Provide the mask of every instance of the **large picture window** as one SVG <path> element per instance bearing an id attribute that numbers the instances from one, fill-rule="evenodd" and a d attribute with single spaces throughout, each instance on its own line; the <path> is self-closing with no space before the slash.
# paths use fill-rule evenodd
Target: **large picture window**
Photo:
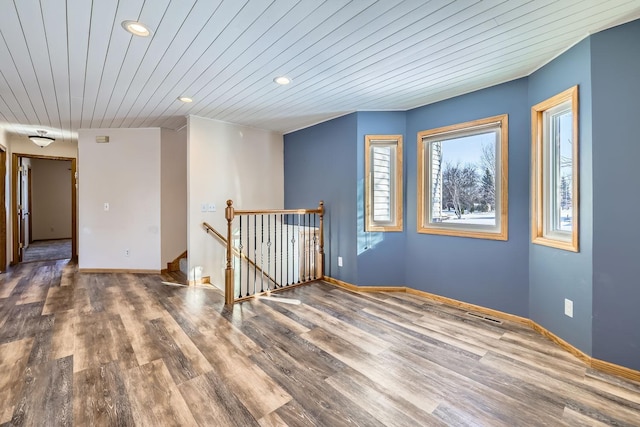
<path id="1" fill-rule="evenodd" d="M 366 135 L 365 140 L 365 192 L 366 196 L 365 211 L 365 231 L 402 231 L 403 227 L 402 208 L 403 196 L 402 187 L 402 135 Z"/>
<path id="2" fill-rule="evenodd" d="M 578 87 L 575 86 L 532 107 L 532 242 L 561 249 L 577 252 L 578 246 Z"/>
<path id="3" fill-rule="evenodd" d="M 420 132 L 418 136 L 418 232 L 423 233 L 500 240 L 507 240 L 508 236 L 508 186 L 507 182 L 508 170 L 508 119 L 507 114 Z"/>

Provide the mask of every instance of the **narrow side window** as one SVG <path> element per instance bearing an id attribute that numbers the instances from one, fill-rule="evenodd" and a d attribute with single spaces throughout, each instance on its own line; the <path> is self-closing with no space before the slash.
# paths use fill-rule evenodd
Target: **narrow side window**
<path id="1" fill-rule="evenodd" d="M 575 86 L 532 107 L 532 243 L 539 244 L 575 252 L 579 251 L 578 238 L 578 114 L 578 87 Z"/>
<path id="2" fill-rule="evenodd" d="M 365 140 L 365 192 L 366 196 L 365 211 L 365 231 L 402 231 L 403 225 L 402 205 L 403 201 L 402 170 L 402 135 L 366 135 Z"/>

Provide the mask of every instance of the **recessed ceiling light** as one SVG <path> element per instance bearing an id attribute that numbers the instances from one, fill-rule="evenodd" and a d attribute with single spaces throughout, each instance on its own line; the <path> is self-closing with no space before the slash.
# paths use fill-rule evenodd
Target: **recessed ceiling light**
<path id="1" fill-rule="evenodd" d="M 291 79 L 285 76 L 280 76 L 275 78 L 274 77 L 274 82 L 280 85 L 286 85 L 290 83 L 291 81 Z"/>
<path id="2" fill-rule="evenodd" d="M 146 37 L 151 35 L 151 30 L 144 24 L 140 22 L 131 20 L 124 20 L 121 24 L 124 29 L 128 32 L 134 35 L 142 37 Z"/>
<path id="3" fill-rule="evenodd" d="M 189 103 L 193 102 L 193 99 L 185 96 L 181 96 L 177 99 L 185 103 Z"/>

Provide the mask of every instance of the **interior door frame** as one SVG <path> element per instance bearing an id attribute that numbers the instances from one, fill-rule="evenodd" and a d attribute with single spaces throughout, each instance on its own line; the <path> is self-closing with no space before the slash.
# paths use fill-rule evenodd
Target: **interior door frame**
<path id="1" fill-rule="evenodd" d="M 32 168 L 29 168 L 27 172 L 28 172 L 27 178 L 28 196 L 27 208 L 28 216 L 28 242 L 30 245 L 33 241 L 33 229 L 32 218 L 33 218 L 32 211 Z"/>
<path id="2" fill-rule="evenodd" d="M 18 193 L 17 188 L 19 172 L 19 159 L 24 158 L 71 161 L 71 178 L 70 182 L 71 188 L 71 205 L 72 259 L 77 260 L 77 202 L 76 175 L 77 159 L 70 157 L 50 156 L 27 154 L 17 153 L 13 153 L 12 160 L 11 185 L 11 208 L 13 248 L 13 257 L 11 265 L 14 265 L 20 262 L 19 234 L 18 223 L 20 219 L 18 216 Z"/>
<path id="3" fill-rule="evenodd" d="M 7 244 L 6 197 L 6 184 L 7 178 L 6 157 L 7 153 L 4 147 L 0 146 L 0 272 L 6 271 L 7 265 L 7 255 L 6 250 Z"/>

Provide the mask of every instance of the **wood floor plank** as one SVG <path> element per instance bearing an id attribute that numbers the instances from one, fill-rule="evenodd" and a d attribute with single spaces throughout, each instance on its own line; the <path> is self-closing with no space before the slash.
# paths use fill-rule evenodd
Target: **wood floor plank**
<path id="1" fill-rule="evenodd" d="M 76 316 L 75 311 L 71 310 L 69 311 L 56 313 L 54 319 L 54 324 L 51 345 L 51 359 L 58 359 L 64 357 L 74 355 L 75 339 L 75 326 Z"/>
<path id="2" fill-rule="evenodd" d="M 261 348 L 245 335 L 232 323 L 211 307 L 199 307 L 196 313 L 191 312 L 190 305 L 185 304 L 175 297 L 169 297 L 172 308 L 168 311 L 175 320 L 177 316 L 182 320 L 178 323 L 189 337 L 205 335 L 214 340 L 223 339 L 231 343 L 236 350 L 241 352 L 246 355 L 253 354 Z M 189 294 L 198 290 L 193 289 L 186 292 L 188 298 L 194 298 Z M 183 328 L 186 321 L 187 329 Z M 253 315 L 247 318 L 255 317 Z"/>
<path id="3" fill-rule="evenodd" d="M 196 344 L 202 351 L 216 371 L 230 387 L 234 394 L 239 397 L 255 419 L 261 418 L 265 415 L 272 412 L 292 399 L 292 397 L 260 368 L 242 353 L 235 351 L 232 343 L 223 338 L 213 341 L 204 335 L 193 338 Z"/>
<path id="4" fill-rule="evenodd" d="M 63 287 L 50 287 L 47 294 L 42 314 L 44 315 L 67 311 L 73 309 L 73 288 L 67 286 Z"/>
<path id="5" fill-rule="evenodd" d="M 335 426 L 383 426 L 383 424 L 365 410 L 361 409 L 337 390 L 325 382 L 314 381 L 312 373 L 303 365 L 304 361 L 298 361 L 292 358 L 288 354 L 277 347 L 270 347 L 261 353 L 251 356 L 254 361 L 273 378 L 277 380 L 292 396 L 296 396 L 296 400 L 312 418 L 318 421 L 318 425 Z"/>
<path id="6" fill-rule="evenodd" d="M 123 426 L 134 425 L 131 406 L 121 370 L 119 364 L 114 361 L 101 366 L 84 370 L 75 374 L 73 387 L 74 391 L 74 424 L 80 426 L 110 426 L 114 425 Z"/>
<path id="7" fill-rule="evenodd" d="M 7 309 L 7 319 L 9 319 L 0 332 L 0 343 L 8 342 L 35 335 L 44 325 L 45 329 L 48 325 L 39 318 L 42 311 L 43 302 L 37 302 L 20 305 L 15 305 Z M 51 319 L 51 316 L 46 317 Z"/>
<path id="8" fill-rule="evenodd" d="M 10 421 L 13 414 L 14 407 L 21 393 L 24 383 L 21 378 L 26 367 L 33 343 L 33 338 L 25 338 L 25 339 L 14 341 L 0 345 L 0 424 Z"/>
<path id="9" fill-rule="evenodd" d="M 500 370 L 524 381 L 532 383 L 550 395 L 557 393 L 562 399 L 566 406 L 577 412 L 589 414 L 594 419 L 614 420 L 607 422 L 619 425 L 640 423 L 640 405 L 634 402 L 604 393 L 600 389 L 588 387 L 583 380 L 578 380 L 573 378 L 547 374 L 545 370 L 530 367 L 523 363 L 505 356 L 489 353 L 480 363 L 492 366 L 498 365 Z"/>
<path id="10" fill-rule="evenodd" d="M 41 322 L 40 331 L 35 334 L 34 339 L 34 343 L 29 357 L 28 364 L 30 366 L 38 364 L 41 364 L 54 359 L 51 357 L 54 316 L 50 315 L 41 318 Z"/>
<path id="11" fill-rule="evenodd" d="M 431 387 L 435 386 L 431 393 L 441 395 L 441 401 L 450 402 L 457 398 L 475 408 L 475 418 L 479 420 L 502 420 L 506 422 L 518 416 L 526 418 L 531 425 L 545 425 L 552 424 L 554 420 L 561 418 L 565 402 L 562 395 L 551 393 L 524 381 L 519 381 L 500 372 L 486 370 L 480 361 L 458 355 L 452 355 L 448 359 L 430 349 L 419 350 L 411 349 L 408 351 L 387 351 L 380 355 L 382 362 L 391 365 L 409 365 L 419 377 Z"/>
<path id="12" fill-rule="evenodd" d="M 295 306 L 288 308 L 281 308 L 287 312 L 291 313 L 306 322 L 309 326 L 313 325 L 312 329 L 316 326 L 323 325 L 331 330 L 332 333 L 342 338 L 359 347 L 366 352 L 373 354 L 377 354 L 389 347 L 392 344 L 365 331 L 340 320 L 310 306 Z"/>
<path id="13" fill-rule="evenodd" d="M 307 334 L 306 338 L 333 356 L 345 363 L 351 368 L 384 387 L 391 389 L 399 396 L 430 414 L 438 406 L 440 397 L 439 393 L 432 393 L 425 385 L 419 385 L 422 381 L 415 381 L 415 374 L 409 365 L 383 364 L 378 355 L 365 357 L 360 356 L 367 356 L 360 352 L 354 352 L 348 341 L 335 337 L 327 340 L 327 332 L 317 328 L 313 334 Z"/>
<path id="14" fill-rule="evenodd" d="M 286 427 L 287 423 L 275 412 L 266 415 L 258 420 L 259 425 L 262 427 Z"/>
<path id="15" fill-rule="evenodd" d="M 184 331 L 177 323 L 171 315 L 164 315 L 161 320 L 162 324 L 169 335 L 180 350 L 185 356 L 191 365 L 197 376 L 214 370 L 212 366 L 202 353 Z"/>
<path id="16" fill-rule="evenodd" d="M 603 395 L 613 396 L 636 404 L 640 404 L 640 384 L 637 384 L 621 380 L 617 377 L 591 369 L 587 369 L 584 381 L 584 384 L 595 390 L 599 390 Z"/>
<path id="17" fill-rule="evenodd" d="M 567 407 L 564 410 L 562 421 L 566 423 L 568 426 L 577 427 L 607 427 L 610 425 L 603 422 L 596 420 L 571 409 Z"/>
<path id="18" fill-rule="evenodd" d="M 204 375 L 194 378 L 179 385 L 180 390 L 192 412 L 198 424 L 202 426 L 218 426 L 223 427 L 248 426 L 258 426 L 259 424 L 223 379 L 215 372 L 210 372 Z"/>
<path id="19" fill-rule="evenodd" d="M 156 346 L 162 354 L 162 359 L 176 384 L 180 384 L 193 378 L 203 373 L 196 370 L 190 360 L 169 334 L 162 319 L 156 319 L 148 322 L 147 332 L 151 337 Z"/>
<path id="20" fill-rule="evenodd" d="M 0 300 L 4 299 L 9 297 L 14 290 L 21 279 L 21 275 L 9 275 L 6 273 L 0 276 Z"/>
<path id="21" fill-rule="evenodd" d="M 131 405 L 132 416 L 136 425 L 153 426 L 178 426 L 197 425 L 194 418 L 165 365 L 162 360 L 156 360 L 145 365 L 133 368 L 123 372 L 124 382 Z"/>
<path id="22" fill-rule="evenodd" d="M 47 424 L 61 426 L 73 426 L 73 357 L 67 357 L 26 368 L 24 375 L 25 381 L 20 399 L 16 405 L 11 422 L 13 426 L 31 426 Z"/>
<path id="23" fill-rule="evenodd" d="M 133 349 L 138 365 L 144 365 L 152 361 L 160 359 L 163 356 L 161 351 L 154 342 L 152 338 L 147 331 L 147 321 L 142 318 L 138 318 L 136 310 L 132 311 L 125 306 L 121 306 L 118 312 L 122 320 L 127 337 Z"/>
<path id="24" fill-rule="evenodd" d="M 359 372 L 351 368 L 347 368 L 341 372 L 327 378 L 326 382 L 364 410 L 369 412 L 386 426 L 403 426 L 418 425 L 422 426 L 445 425 L 428 412 L 404 399 L 393 390 L 382 386 Z"/>
<path id="25" fill-rule="evenodd" d="M 126 335 L 119 316 L 98 312 L 77 316 L 74 328 L 75 335 L 74 344 L 74 372 L 79 372 L 85 369 L 98 367 L 113 361 L 121 360 L 125 366 L 135 365 L 133 348 Z"/>
<path id="26" fill-rule="evenodd" d="M 268 322 L 257 322 L 255 318 L 246 322 L 246 326 L 242 329 L 245 334 L 261 344 L 263 349 L 268 348 L 273 346 L 277 346 L 294 358 L 306 360 L 308 369 L 313 371 L 319 378 L 325 378 L 338 372 L 344 368 L 344 364 L 306 339 L 304 334 L 299 336 L 295 334 L 282 325 L 275 325 Z"/>

